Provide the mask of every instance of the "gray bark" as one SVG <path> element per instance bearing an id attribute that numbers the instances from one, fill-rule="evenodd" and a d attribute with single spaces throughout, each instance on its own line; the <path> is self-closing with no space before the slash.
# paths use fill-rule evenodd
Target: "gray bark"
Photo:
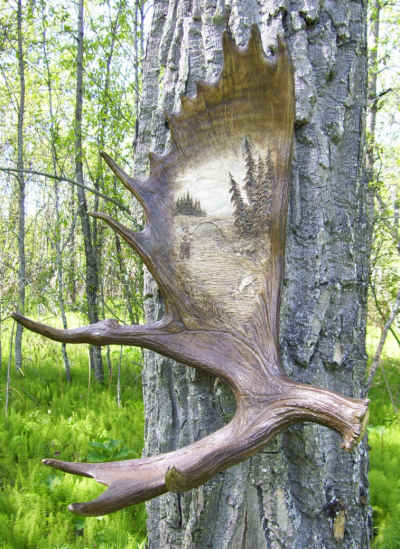
<path id="1" fill-rule="evenodd" d="M 24 124 L 25 102 L 25 75 L 22 25 L 22 0 L 18 0 L 17 9 L 18 61 L 19 83 L 20 85 L 18 111 L 18 126 L 17 135 L 18 143 L 17 147 L 18 193 L 18 295 L 18 309 L 23 315 L 25 308 L 26 265 L 25 250 L 25 188 L 24 165 Z M 22 369 L 22 337 L 23 327 L 19 324 L 16 329 L 15 344 L 15 365 L 17 370 Z"/>
<path id="2" fill-rule="evenodd" d="M 85 279 L 88 316 L 90 323 L 95 323 L 99 320 L 98 309 L 98 289 L 99 285 L 98 276 L 98 268 L 96 258 L 96 253 L 88 211 L 86 197 L 84 189 L 79 185 L 77 189 L 78 199 L 78 211 L 80 216 L 85 249 L 86 275 Z M 84 26 L 84 0 L 79 0 L 78 11 L 78 21 L 76 69 L 76 92 L 75 115 L 75 177 L 77 182 L 82 186 L 84 181 L 83 172 L 82 127 L 83 80 L 83 48 Z M 104 382 L 104 371 L 101 353 L 101 348 L 96 346 L 90 346 L 89 350 L 90 364 L 97 381 Z"/>
<path id="3" fill-rule="evenodd" d="M 168 149 L 168 133 L 162 112 L 179 109 L 179 95 L 194 93 L 194 83 L 200 79 L 212 80 L 218 76 L 222 64 L 221 35 L 227 25 L 239 45 L 246 46 L 251 23 L 259 23 L 266 52 L 273 49 L 278 33 L 286 37 L 295 70 L 296 98 L 296 127 L 286 261 L 281 318 L 281 349 L 285 371 L 296 380 L 325 387 L 346 395 L 363 397 L 366 356 L 364 348 L 368 275 L 369 230 L 364 163 L 364 131 L 366 92 L 366 4 L 360 0 L 263 0 L 232 1 L 231 11 L 224 8 L 224 2 L 213 0 L 158 0 L 155 4 L 144 69 L 143 94 L 135 154 L 137 175 L 144 175 L 147 167 L 146 151 L 161 153 Z M 291 428 L 250 460 L 224 472 L 198 489 L 182 494 L 167 494 L 147 504 L 149 549 L 238 549 L 369 548 L 370 529 L 367 496 L 367 455 L 364 443 L 350 456 L 340 449 L 338 434 L 317 425 L 301 425 Z M 146 421 L 145 454 L 152 455 L 187 445 L 221 426 L 232 412 L 233 402 L 228 390 L 218 380 L 147 351 L 143 378 Z M 163 306 L 154 282 L 147 276 L 145 288 L 147 319 L 162 317 Z"/>
<path id="4" fill-rule="evenodd" d="M 58 301 L 62 320 L 63 328 L 67 330 L 67 320 L 65 308 L 64 291 L 64 283 L 63 260 L 61 237 L 60 195 L 59 190 L 58 180 L 55 180 L 54 190 L 55 194 L 55 204 L 56 222 L 54 242 L 56 253 L 57 289 Z M 43 29 L 42 33 L 43 43 L 43 55 L 46 69 L 50 120 L 51 155 L 54 174 L 58 176 L 58 162 L 56 146 L 57 130 L 54 123 L 53 100 L 53 92 L 50 68 L 47 50 L 46 19 L 44 3 L 42 1 L 42 19 Z M 67 383 L 71 381 L 71 367 L 65 343 L 61 343 L 61 347 Z"/>
<path id="5" fill-rule="evenodd" d="M 380 19 L 381 11 L 380 0 L 375 0 L 372 7 L 373 17 L 370 26 L 369 47 L 369 69 L 368 98 L 370 102 L 368 117 L 368 125 L 369 141 L 367 153 L 367 172 L 369 180 L 373 181 L 374 175 L 375 134 L 378 107 L 377 90 L 377 80 L 379 67 L 378 60 L 378 52 L 380 28 Z"/>

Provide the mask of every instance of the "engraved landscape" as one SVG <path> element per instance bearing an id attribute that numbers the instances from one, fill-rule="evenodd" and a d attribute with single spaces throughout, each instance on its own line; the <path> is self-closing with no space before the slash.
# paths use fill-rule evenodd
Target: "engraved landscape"
<path id="1" fill-rule="evenodd" d="M 270 252 L 269 230 L 271 223 L 271 210 L 274 181 L 274 167 L 269 151 L 259 151 L 247 135 L 241 141 L 236 162 L 231 159 L 218 159 L 219 165 L 215 170 L 216 163 L 209 162 L 210 168 L 203 178 L 192 179 L 179 186 L 176 193 L 174 214 L 175 236 L 175 254 L 184 287 L 193 296 L 200 313 L 212 324 L 232 318 L 240 325 L 251 317 L 257 296 L 264 286 Z M 208 195 L 201 192 L 205 186 L 209 187 Z M 202 179 L 207 179 L 207 183 L 202 183 Z"/>

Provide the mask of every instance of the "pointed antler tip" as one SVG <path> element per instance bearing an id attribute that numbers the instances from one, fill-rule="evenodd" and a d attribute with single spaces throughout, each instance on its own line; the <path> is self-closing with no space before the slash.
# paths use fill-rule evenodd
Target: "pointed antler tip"
<path id="1" fill-rule="evenodd" d="M 256 40 L 261 41 L 261 36 L 260 29 L 257 23 L 255 23 L 251 25 L 251 38 Z"/>
<path id="2" fill-rule="evenodd" d="M 78 503 L 73 503 L 68 505 L 68 510 L 76 514 L 84 515 L 88 514 L 85 512 L 86 508 L 86 504 Z"/>
<path id="3" fill-rule="evenodd" d="M 236 44 L 231 34 L 228 30 L 225 30 L 222 35 L 222 40 L 224 52 L 228 49 L 236 49 Z"/>
<path id="4" fill-rule="evenodd" d="M 41 462 L 42 463 L 47 466 L 49 466 L 55 468 L 60 468 L 59 465 L 64 462 L 62 462 L 59 460 L 51 458 L 44 458 L 46 459 L 42 459 Z"/>
<path id="5" fill-rule="evenodd" d="M 287 48 L 285 40 L 283 35 L 279 34 L 278 33 L 277 40 L 277 49 L 278 55 L 286 55 L 287 53 Z"/>
<path id="6" fill-rule="evenodd" d="M 112 157 L 107 153 L 105 151 L 101 151 L 100 154 L 100 155 L 107 164 L 113 169 L 113 166 L 116 166 L 116 164 Z"/>

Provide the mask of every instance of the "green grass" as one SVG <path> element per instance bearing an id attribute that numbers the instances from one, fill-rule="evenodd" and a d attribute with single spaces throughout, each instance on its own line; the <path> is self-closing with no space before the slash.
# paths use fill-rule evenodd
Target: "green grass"
<path id="1" fill-rule="evenodd" d="M 369 478 L 370 484 L 370 502 L 373 508 L 374 530 L 375 537 L 373 545 L 373 549 L 400 549 L 400 414 L 393 409 L 385 384 L 382 367 L 379 367 L 370 394 L 370 425 L 368 429 L 368 438 L 371 449 Z M 385 345 L 382 364 L 396 404 L 400 409 L 400 350 L 396 341 L 390 336 Z M 374 329 L 369 329 L 367 343 L 368 353 L 372 357 L 378 343 L 379 334 Z"/>
<path id="2" fill-rule="evenodd" d="M 88 354 L 86 346 L 68 346 L 72 367 L 73 382 L 69 385 L 65 381 L 60 346 L 25 331 L 24 336 L 25 361 L 23 377 L 12 370 L 10 401 L 7 418 L 4 412 L 7 356 L 3 362 L 0 379 L 0 549 L 137 549 L 145 547 L 145 510 L 143 505 L 137 505 L 108 516 L 83 518 L 69 512 L 66 507 L 70 502 L 91 500 L 105 489 L 93 480 L 61 473 L 42 465 L 40 460 L 46 456 L 75 461 L 99 461 L 137 457 L 141 455 L 143 440 L 143 412 L 140 371 L 141 353 L 136 348 L 124 348 L 121 371 L 121 408 L 116 403 L 116 375 L 120 352 L 118 346 L 111 349 L 114 372 L 111 378 L 108 374 L 105 386 L 101 387 L 88 376 Z"/>
<path id="3" fill-rule="evenodd" d="M 369 430 L 369 443 L 372 448 L 370 455 L 370 471 L 369 475 L 370 487 L 370 499 L 373 510 L 375 541 L 373 547 L 381 549 L 400 549 L 400 480 L 399 476 L 400 468 L 400 426 L 398 421 L 388 426 L 372 426 Z"/>

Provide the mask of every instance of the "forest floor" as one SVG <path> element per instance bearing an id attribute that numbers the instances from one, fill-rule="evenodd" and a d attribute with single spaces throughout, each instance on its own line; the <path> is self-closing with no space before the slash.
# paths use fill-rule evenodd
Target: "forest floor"
<path id="1" fill-rule="evenodd" d="M 146 537 L 144 504 L 131 507 L 115 514 L 102 517 L 80 517 L 69 512 L 66 507 L 70 502 L 91 500 L 105 489 L 91 479 L 62 474 L 41 464 L 41 459 L 47 457 L 76 461 L 104 461 L 140 457 L 143 446 L 143 410 L 140 366 L 142 361 L 141 350 L 134 348 L 124 348 L 121 363 L 121 406 L 117 402 L 117 368 L 120 358 L 120 347 L 110 347 L 113 373 L 106 372 L 106 382 L 101 388 L 88 373 L 88 350 L 86 345 L 67 346 L 72 365 L 72 383 L 66 384 L 60 345 L 24 331 L 25 358 L 23 376 L 12 369 L 7 417 L 5 413 L 5 401 L 8 357 L 4 358 L 0 374 L 0 549 L 144 549 Z M 10 335 L 3 332 L 3 345 Z M 83 324 L 75 318 L 71 325 Z"/>
<path id="2" fill-rule="evenodd" d="M 41 464 L 41 458 L 48 457 L 77 461 L 101 461 L 139 457 L 142 451 L 144 422 L 140 372 L 142 359 L 141 350 L 134 348 L 124 348 L 121 361 L 121 403 L 117 403 L 117 369 L 121 354 L 119 347 L 110 347 L 113 372 L 107 372 L 105 385 L 101 388 L 89 374 L 87 345 L 67 346 L 72 365 L 72 383 L 66 384 L 59 344 L 47 341 L 32 333 L 24 332 L 25 364 L 22 375 L 11 369 L 8 409 L 5 414 L 8 358 L 4 347 L 9 338 L 9 327 L 3 329 L 3 362 L 0 373 L 0 450 L 0 549 L 144 549 L 146 541 L 145 505 L 137 505 L 108 516 L 83 518 L 68 512 L 66 507 L 70 502 L 92 499 L 104 490 L 91 479 L 61 474 Z M 383 369 L 379 368 L 371 393 L 371 408 L 369 432 L 370 458 L 370 502 L 373 509 L 375 539 L 373 549 L 400 549 L 400 413 L 393 408 L 384 378 Z M 400 407 L 400 361 L 396 342 L 388 339 L 383 364 L 394 402 Z M 368 335 L 368 349 L 370 356 L 376 346 L 377 333 L 371 329 Z M 76 316 L 70 324 L 79 325 L 80 321 Z"/>
<path id="3" fill-rule="evenodd" d="M 384 349 L 384 355 L 381 365 L 378 370 L 369 395 L 371 401 L 370 408 L 370 420 L 368 430 L 368 442 L 371 449 L 369 454 L 370 458 L 369 480 L 370 484 L 370 503 L 373 509 L 374 539 L 373 549 L 400 549 L 400 399 L 400 358 L 399 347 L 390 333 Z M 367 340 L 367 351 L 371 358 L 377 346 L 379 334 L 373 329 L 369 329 Z M 393 397 L 394 408 L 391 401 Z"/>

